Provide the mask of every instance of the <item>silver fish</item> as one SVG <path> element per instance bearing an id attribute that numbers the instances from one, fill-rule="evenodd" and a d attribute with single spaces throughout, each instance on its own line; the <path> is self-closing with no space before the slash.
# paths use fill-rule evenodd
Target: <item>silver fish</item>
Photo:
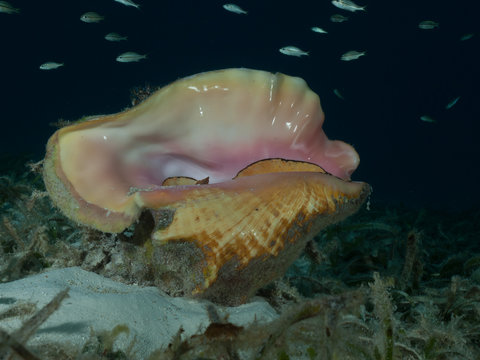
<path id="1" fill-rule="evenodd" d="M 131 6 L 136 8 L 139 9 L 140 5 L 137 4 L 130 0 L 114 0 L 114 1 L 122 4 L 127 6 Z"/>
<path id="2" fill-rule="evenodd" d="M 64 66 L 64 63 L 50 62 L 45 62 L 39 66 L 39 69 L 44 70 L 49 70 L 56 69 L 62 66 Z"/>
<path id="3" fill-rule="evenodd" d="M 143 59 L 147 59 L 147 55 L 141 55 L 135 52 L 125 52 L 116 57 L 116 61 L 125 63 L 130 62 L 137 62 Z"/>
<path id="4" fill-rule="evenodd" d="M 333 91 L 335 95 L 339 98 L 343 100 L 345 100 L 344 98 L 338 89 L 334 89 Z"/>
<path id="5" fill-rule="evenodd" d="M 224 4 L 223 7 L 225 10 L 238 14 L 247 14 L 247 11 L 244 10 L 237 5 L 235 4 L 231 4 L 231 3 L 229 4 Z"/>
<path id="6" fill-rule="evenodd" d="M 474 35 L 474 33 L 467 33 L 469 34 L 465 34 L 461 36 L 460 41 L 465 41 L 471 39 Z"/>
<path id="7" fill-rule="evenodd" d="M 435 123 L 436 121 L 434 119 L 427 115 L 422 115 L 420 118 L 422 121 L 431 123 Z"/>
<path id="8" fill-rule="evenodd" d="M 365 11 L 365 6 L 359 6 L 352 1 L 348 0 L 333 0 L 332 3 L 332 4 L 338 8 L 349 11 L 353 12 L 358 11 Z"/>
<path id="9" fill-rule="evenodd" d="M 319 27 L 312 27 L 311 29 L 313 32 L 325 34 L 328 32 L 323 29 Z"/>
<path id="10" fill-rule="evenodd" d="M 126 36 L 122 36 L 117 33 L 113 32 L 106 34 L 104 38 L 109 41 L 115 42 L 124 41 L 128 39 Z"/>
<path id="11" fill-rule="evenodd" d="M 20 11 L 20 9 L 16 8 L 15 9 L 12 5 L 5 1 L 0 1 L 0 13 L 12 14 L 21 12 Z"/>
<path id="12" fill-rule="evenodd" d="M 293 46 L 287 46 L 279 49 L 279 50 L 281 53 L 286 55 L 300 57 L 305 55 L 309 56 L 309 52 L 306 52 L 302 50 L 297 47 Z"/>
<path id="13" fill-rule="evenodd" d="M 447 104 L 445 108 L 447 109 L 447 110 L 452 108 L 457 102 L 460 98 L 460 96 L 459 96 L 455 98 Z"/>
<path id="14" fill-rule="evenodd" d="M 342 15 L 338 14 L 335 14 L 330 17 L 330 19 L 331 21 L 337 23 L 341 23 L 348 20 L 348 17 L 346 17 Z"/>
<path id="15" fill-rule="evenodd" d="M 88 23 L 97 23 L 103 20 L 104 18 L 104 17 L 95 12 L 86 12 L 88 13 L 84 13 L 80 18 L 81 21 Z"/>
<path id="16" fill-rule="evenodd" d="M 366 54 L 366 51 L 356 51 L 352 50 L 354 51 L 349 51 L 345 53 L 341 56 L 341 60 L 346 61 L 356 60 L 357 59 L 362 56 Z"/>
<path id="17" fill-rule="evenodd" d="M 439 26 L 439 23 L 438 23 L 434 21 L 427 20 L 419 23 L 418 27 L 421 29 L 433 29 Z"/>

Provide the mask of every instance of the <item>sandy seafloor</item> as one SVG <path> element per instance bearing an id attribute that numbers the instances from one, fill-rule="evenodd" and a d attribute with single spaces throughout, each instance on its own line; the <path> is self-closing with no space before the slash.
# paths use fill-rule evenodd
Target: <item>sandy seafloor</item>
<path id="1" fill-rule="evenodd" d="M 360 154 L 361 164 L 352 178 L 370 183 L 374 188 L 370 207 L 319 234 L 315 240 L 317 251 L 308 249 L 281 280 L 257 292 L 277 311 L 278 319 L 270 323 L 239 328 L 221 326 L 218 332 L 201 333 L 193 338 L 172 339 L 170 348 L 152 351 L 151 359 L 234 359 L 245 358 L 290 359 L 480 359 L 480 197 L 477 189 L 480 182 L 478 136 L 479 130 L 478 5 L 472 1 L 457 3 L 413 0 L 394 3 L 364 1 L 368 11 L 352 13 L 337 9 L 328 1 L 244 1 L 236 3 L 249 12 L 245 16 L 226 12 L 221 1 L 141 2 L 141 11 L 112 1 L 37 2 L 13 0 L 9 3 L 21 9 L 19 14 L 0 14 L 2 41 L 0 101 L 3 139 L 0 143 L 0 280 L 3 284 L 54 269 L 76 266 L 121 281 L 106 270 L 118 239 L 78 228 L 54 208 L 46 195 L 41 176 L 24 165 L 42 160 L 46 143 L 59 119 L 76 120 L 85 115 L 114 113 L 130 106 L 130 92 L 135 86 L 163 86 L 179 78 L 204 71 L 233 67 L 248 67 L 302 77 L 319 96 L 326 116 L 324 128 L 329 137 L 350 142 Z M 65 347 L 54 353 L 51 346 L 32 343 L 36 330 L 16 342 L 19 334 L 9 330 L 2 334 L 0 352 L 23 349 L 40 359 L 139 358 L 133 351 L 116 349 L 115 342 L 124 329 L 114 328 L 109 332 L 91 333 L 80 347 Z M 3 299 L 0 292 L 0 303 L 11 305 L 0 314 L 0 322 L 27 323 L 41 307 Z M 114 60 L 121 52 L 130 50 L 148 54 L 148 59 L 137 63 L 119 63 Z M 104 14 L 105 20 L 97 24 L 85 24 L 78 19 L 87 10 Z M 300 58 L 282 55 L 278 49 L 291 44 L 310 52 Z M 366 55 L 352 62 L 341 62 L 340 55 L 350 50 L 366 50 Z M 129 36 L 127 42 L 109 43 L 102 37 L 111 30 Z M 42 72 L 38 67 L 46 61 L 64 62 L 64 67 Z M 429 30 L 418 29 L 418 24 L 426 19 L 439 22 L 439 27 Z M 329 16 L 338 13 L 350 18 L 345 23 L 332 23 Z M 329 34 L 312 33 L 311 26 L 323 27 Z M 458 102 L 447 110 L 446 106 L 459 96 Z M 26 352 L 16 358 L 31 359 Z M 419 119 L 427 114 L 434 122 Z M 343 99 L 334 94 L 336 88 Z"/>

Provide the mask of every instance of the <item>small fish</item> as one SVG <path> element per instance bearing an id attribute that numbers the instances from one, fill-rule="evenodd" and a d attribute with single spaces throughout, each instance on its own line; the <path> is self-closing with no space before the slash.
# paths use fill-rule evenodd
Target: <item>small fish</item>
<path id="1" fill-rule="evenodd" d="M 122 4 L 127 6 L 131 6 L 136 8 L 139 9 L 140 5 L 137 4 L 130 0 L 114 0 L 114 1 Z"/>
<path id="2" fill-rule="evenodd" d="M 306 52 L 302 50 L 297 47 L 293 46 L 287 46 L 279 49 L 279 50 L 281 53 L 286 55 L 300 57 L 305 55 L 309 56 L 309 52 Z"/>
<path id="3" fill-rule="evenodd" d="M 15 9 L 12 5 L 5 1 L 0 1 L 0 13 L 12 14 L 21 12 L 20 11 L 20 9 L 16 8 Z"/>
<path id="4" fill-rule="evenodd" d="M 348 0 L 333 0 L 332 3 L 332 4 L 338 8 L 349 11 L 353 12 L 358 11 L 365 11 L 365 6 L 359 6 L 352 1 Z"/>
<path id="5" fill-rule="evenodd" d="M 341 56 L 341 60 L 346 61 L 356 60 L 357 59 L 362 56 L 366 54 L 366 51 L 356 51 L 352 50 L 354 51 L 349 51 L 345 53 Z"/>
<path id="6" fill-rule="evenodd" d="M 103 20 L 104 18 L 104 17 L 95 12 L 86 12 L 88 13 L 84 13 L 80 18 L 81 21 L 88 23 L 97 23 Z"/>
<path id="7" fill-rule="evenodd" d="M 421 120 L 425 122 L 433 123 L 437 122 L 434 119 L 427 115 L 424 115 L 420 117 Z"/>
<path id="8" fill-rule="evenodd" d="M 116 57 L 116 61 L 125 63 L 130 62 L 137 62 L 143 59 L 147 59 L 147 55 L 141 55 L 135 52 L 125 52 Z"/>
<path id="9" fill-rule="evenodd" d="M 313 27 L 310 29 L 314 32 L 318 33 L 327 34 L 327 33 L 328 32 L 323 29 L 319 27 Z"/>
<path id="10" fill-rule="evenodd" d="M 447 104 L 445 108 L 447 109 L 451 109 L 457 102 L 460 98 L 460 96 L 459 96 L 455 98 Z"/>
<path id="11" fill-rule="evenodd" d="M 231 4 L 224 4 L 223 7 L 225 10 L 238 14 L 247 14 L 247 11 L 244 10 L 237 5 L 233 4 L 229 3 Z"/>
<path id="12" fill-rule="evenodd" d="M 439 23 L 438 23 L 434 21 L 427 20 L 425 21 L 421 21 L 418 26 L 421 29 L 433 29 L 439 26 Z"/>
<path id="13" fill-rule="evenodd" d="M 59 68 L 59 67 L 64 66 L 64 63 L 50 62 L 45 62 L 39 66 L 39 69 L 44 70 L 51 70 Z"/>
<path id="14" fill-rule="evenodd" d="M 338 89 L 334 89 L 333 91 L 335 95 L 339 98 L 343 100 L 345 100 L 341 93 L 340 93 Z"/>
<path id="15" fill-rule="evenodd" d="M 113 32 L 106 34 L 104 38 L 109 41 L 115 42 L 124 41 L 128 39 L 126 36 L 122 36 L 117 33 Z"/>
<path id="16" fill-rule="evenodd" d="M 330 17 L 330 19 L 331 21 L 337 23 L 341 23 L 348 20 L 348 17 L 346 17 L 342 15 L 338 14 L 335 14 Z"/>
<path id="17" fill-rule="evenodd" d="M 473 33 L 469 33 L 467 34 L 466 34 L 462 36 L 461 35 L 460 41 L 465 41 L 471 39 L 474 35 Z"/>

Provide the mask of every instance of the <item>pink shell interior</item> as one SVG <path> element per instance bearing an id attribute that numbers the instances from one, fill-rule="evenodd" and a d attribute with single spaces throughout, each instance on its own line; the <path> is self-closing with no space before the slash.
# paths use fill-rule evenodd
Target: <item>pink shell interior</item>
<path id="1" fill-rule="evenodd" d="M 319 165 L 328 172 L 343 179 L 348 179 L 359 163 L 359 157 L 353 147 L 341 141 L 330 141 L 322 129 L 324 117 L 318 96 L 308 88 L 304 80 L 284 75 L 246 69 L 229 69 L 201 74 L 179 80 L 157 92 L 138 106 L 122 113 L 94 119 L 76 129 L 63 128 L 64 132 L 59 138 L 60 159 L 63 172 L 73 187 L 84 200 L 114 210 L 122 206 L 127 200 L 126 195 L 131 187 L 145 188 L 154 185 L 160 185 L 168 177 L 185 176 L 197 179 L 209 178 L 210 184 L 232 179 L 241 169 L 258 160 L 269 158 L 280 158 L 312 162 Z"/>

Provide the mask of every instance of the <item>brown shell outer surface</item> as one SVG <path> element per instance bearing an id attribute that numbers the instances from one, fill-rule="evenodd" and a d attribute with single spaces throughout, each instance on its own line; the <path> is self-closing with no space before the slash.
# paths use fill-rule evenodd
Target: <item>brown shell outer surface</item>
<path id="1" fill-rule="evenodd" d="M 366 183 L 346 182 L 331 175 L 317 172 L 282 172 L 240 177 L 235 180 L 221 186 L 201 186 L 192 190 L 185 199 L 168 206 L 175 214 L 172 221 L 167 227 L 154 231 L 152 238 L 153 249 L 178 242 L 180 248 L 184 248 L 185 243 L 190 243 L 202 252 L 201 274 L 197 271 L 183 274 L 184 279 L 190 277 L 195 286 L 186 285 L 184 291 L 221 303 L 232 304 L 241 303 L 258 289 L 284 273 L 290 264 L 297 258 L 307 242 L 323 228 L 352 214 L 362 205 L 370 191 L 370 187 Z M 244 286 L 238 292 L 233 289 L 228 290 L 233 281 Z M 153 203 L 157 202 L 147 197 L 157 195 L 144 193 L 144 201 Z M 241 273 L 249 274 L 245 280 L 241 280 Z"/>

